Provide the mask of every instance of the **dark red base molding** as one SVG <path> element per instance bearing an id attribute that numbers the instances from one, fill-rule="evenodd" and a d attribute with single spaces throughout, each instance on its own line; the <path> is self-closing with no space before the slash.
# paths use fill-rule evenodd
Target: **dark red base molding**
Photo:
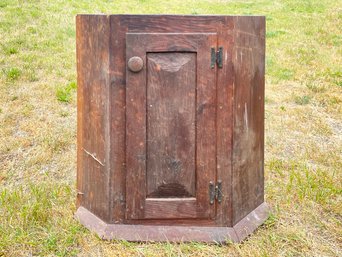
<path id="1" fill-rule="evenodd" d="M 269 210 L 266 203 L 262 203 L 255 210 L 251 212 L 233 227 L 213 227 L 191 226 L 171 226 L 149 225 L 138 225 L 116 224 L 108 224 L 103 221 L 83 207 L 79 207 L 75 215 L 76 218 L 86 227 L 97 234 L 104 239 L 121 239 L 129 241 L 152 242 L 191 242 L 189 241 L 203 242 L 224 243 L 229 241 L 236 242 L 241 242 L 266 220 L 268 216 Z"/>
<path id="2" fill-rule="evenodd" d="M 130 241 L 151 242 L 188 242 L 192 241 L 201 242 L 205 242 L 224 243 L 232 241 L 233 242 L 241 242 L 268 218 L 269 209 L 265 202 L 263 203 L 232 227 L 213 227 L 191 226 L 174 226 L 152 225 L 139 225 L 117 224 L 107 224 L 99 218 L 83 207 L 79 207 L 75 215 L 76 218 L 86 227 L 97 234 L 103 239 L 111 240 L 112 239 L 118 239 Z"/>

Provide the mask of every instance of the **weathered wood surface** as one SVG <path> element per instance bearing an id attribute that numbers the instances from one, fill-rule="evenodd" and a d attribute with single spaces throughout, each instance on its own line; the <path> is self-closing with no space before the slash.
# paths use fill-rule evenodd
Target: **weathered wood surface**
<path id="1" fill-rule="evenodd" d="M 128 33 L 126 37 L 126 60 L 135 56 L 142 57 L 146 67 L 138 73 L 126 70 L 126 154 L 127 158 L 126 171 L 126 186 L 128 190 L 126 195 L 127 219 L 144 219 L 208 218 L 214 216 L 215 206 L 209 204 L 208 186 L 210 181 L 214 181 L 216 173 L 215 143 L 216 91 L 216 70 L 210 68 L 210 56 L 207 51 L 212 47 L 216 47 L 217 34 L 211 33 L 185 34 L 165 33 L 161 34 L 139 33 Z M 168 194 L 165 199 L 165 193 L 180 189 L 185 195 Z"/>
<path id="2" fill-rule="evenodd" d="M 77 26 L 78 110 L 78 169 L 77 180 L 78 196 L 77 205 L 84 207 L 107 223 L 126 224 L 201 226 L 230 227 L 248 222 L 245 217 L 264 202 L 263 166 L 264 136 L 264 93 L 265 17 L 245 16 L 187 16 L 165 15 L 79 15 L 76 20 Z M 211 178 L 215 181 L 222 180 L 223 202 L 208 207 L 208 182 Z M 211 45 L 223 47 L 223 67 L 219 69 L 215 67 L 214 72 L 209 68 Z M 127 69 L 127 60 L 135 54 L 143 54 L 144 68 L 132 76 Z M 133 33 L 137 39 L 136 46 L 130 49 L 128 39 Z M 209 45 L 205 39 L 201 44 L 195 35 L 212 38 Z M 131 85 L 140 85 L 142 80 L 146 84 L 129 91 Z M 180 39 L 170 38 L 175 32 Z M 166 210 L 167 201 L 172 202 Z M 146 115 L 141 115 L 142 107 Z"/>
<path id="3" fill-rule="evenodd" d="M 264 201 L 264 95 L 265 53 L 265 18 L 261 17 L 257 18 L 253 17 L 235 17 L 235 23 L 234 36 L 235 42 L 233 50 L 233 58 L 235 82 L 234 93 L 234 106 L 233 113 L 234 117 L 233 142 L 233 177 L 232 184 L 233 224 L 235 224 Z"/>
<path id="4" fill-rule="evenodd" d="M 75 215 L 78 220 L 85 226 L 92 231 L 96 232 L 100 238 L 109 240 L 114 239 L 121 239 L 129 241 L 151 242 L 152 241 L 158 242 L 162 241 L 173 242 L 191 242 L 195 241 L 200 242 L 209 242 L 217 244 L 225 244 L 231 242 L 240 242 L 243 240 L 262 224 L 268 216 L 269 212 L 267 205 L 264 203 L 248 214 L 233 227 L 227 227 L 223 226 L 219 227 L 207 226 L 204 224 L 197 224 L 186 226 L 181 226 L 173 224 L 156 226 L 155 224 L 151 225 L 115 224 L 107 224 L 86 209 L 82 207 L 78 209 Z"/>
<path id="5" fill-rule="evenodd" d="M 78 192 L 77 199 L 77 205 L 85 207 L 106 221 L 110 221 L 109 203 L 110 199 L 109 176 L 110 178 L 109 155 L 110 140 L 109 129 L 110 124 L 109 120 L 110 116 L 109 109 L 110 104 L 109 93 L 109 37 L 110 33 L 109 24 L 109 18 L 105 16 L 78 16 L 76 20 L 77 30 L 77 57 L 78 79 L 78 121 L 77 138 L 78 142 L 77 157 L 77 188 Z"/>
<path id="6" fill-rule="evenodd" d="M 195 154 L 196 118 L 195 112 L 196 104 L 196 53 L 166 52 L 168 53 L 147 53 L 147 60 L 147 118 L 146 157 L 147 165 L 146 169 L 147 197 L 157 197 L 161 198 L 180 197 L 196 197 L 196 158 Z"/>
<path id="7" fill-rule="evenodd" d="M 125 179 L 126 175 L 125 162 L 125 149 L 122 148 L 125 138 L 125 104 L 125 77 L 126 63 L 122 60 L 125 60 L 125 40 L 127 32 L 150 33 L 206 33 L 210 32 L 219 34 L 218 44 L 223 46 L 225 55 L 223 68 L 217 71 L 221 83 L 217 83 L 218 90 L 217 95 L 217 138 L 221 138 L 217 142 L 217 176 L 221 176 L 226 181 L 231 180 L 231 165 L 232 119 L 231 113 L 232 107 L 232 97 L 234 76 L 231 72 L 233 71 L 231 58 L 233 39 L 233 17 L 211 16 L 175 16 L 171 15 L 167 16 L 154 15 L 150 16 L 132 15 L 110 15 L 111 39 L 110 50 L 111 54 L 110 63 L 111 85 L 111 157 L 111 184 L 112 191 L 111 196 L 112 222 L 122 222 L 125 216 L 126 188 Z M 217 223 L 231 225 L 231 183 L 226 183 L 223 188 L 223 192 L 225 197 L 220 205 L 216 207 L 217 217 Z M 179 223 L 185 223 L 180 218 Z"/>

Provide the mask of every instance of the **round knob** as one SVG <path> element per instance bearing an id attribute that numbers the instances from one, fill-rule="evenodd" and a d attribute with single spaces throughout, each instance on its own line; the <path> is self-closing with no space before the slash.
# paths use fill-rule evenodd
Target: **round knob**
<path id="1" fill-rule="evenodd" d="M 133 57 L 131 57 L 128 62 L 128 67 L 130 71 L 134 72 L 138 72 L 142 70 L 143 66 L 143 62 L 142 58 L 135 56 Z"/>

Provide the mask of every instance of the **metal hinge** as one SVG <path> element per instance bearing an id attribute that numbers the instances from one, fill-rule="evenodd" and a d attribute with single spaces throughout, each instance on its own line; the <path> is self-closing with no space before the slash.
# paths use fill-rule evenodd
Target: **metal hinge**
<path id="1" fill-rule="evenodd" d="M 223 47 L 219 47 L 217 52 L 215 48 L 211 48 L 211 68 L 213 69 L 215 67 L 215 63 L 217 63 L 218 67 L 221 68 L 222 68 L 223 64 Z"/>
<path id="2" fill-rule="evenodd" d="M 222 202 L 222 195 L 223 197 L 222 190 L 222 182 L 223 181 L 219 180 L 217 181 L 217 185 L 213 184 L 215 183 L 211 181 L 209 183 L 209 196 L 210 204 L 214 204 L 215 198 L 219 204 L 220 203 Z"/>

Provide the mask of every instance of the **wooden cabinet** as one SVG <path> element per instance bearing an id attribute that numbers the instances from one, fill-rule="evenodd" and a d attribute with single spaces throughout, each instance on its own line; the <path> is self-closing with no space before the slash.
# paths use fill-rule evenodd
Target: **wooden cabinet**
<path id="1" fill-rule="evenodd" d="M 134 241 L 208 241 L 223 242 L 227 240 L 241 241 L 267 218 L 267 207 L 264 202 L 263 163 L 264 141 L 264 71 L 265 49 L 265 17 L 243 16 L 106 15 L 78 15 L 77 20 L 78 120 L 78 166 L 77 185 L 78 189 L 76 217 L 87 227 L 107 239 L 116 238 Z"/>

